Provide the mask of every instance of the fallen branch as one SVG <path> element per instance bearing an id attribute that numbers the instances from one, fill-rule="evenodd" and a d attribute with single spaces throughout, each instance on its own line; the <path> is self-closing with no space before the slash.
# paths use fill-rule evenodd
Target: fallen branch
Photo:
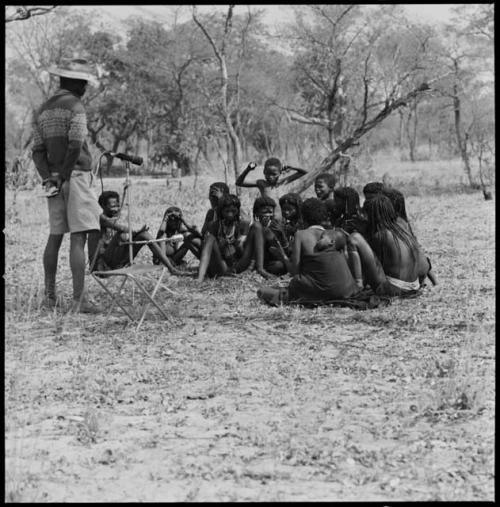
<path id="1" fill-rule="evenodd" d="M 288 191 L 300 193 L 306 190 L 309 186 L 313 184 L 316 176 L 323 172 L 329 172 L 334 165 L 341 156 L 346 156 L 345 152 L 357 144 L 359 139 L 389 116 L 394 111 L 404 106 L 410 101 L 422 93 L 431 89 L 427 83 L 422 83 L 419 87 L 413 90 L 403 97 L 390 101 L 386 101 L 384 107 L 371 119 L 364 122 L 361 126 L 354 130 L 351 136 L 347 138 L 336 147 L 315 169 L 313 169 L 295 183 L 290 186 Z"/>

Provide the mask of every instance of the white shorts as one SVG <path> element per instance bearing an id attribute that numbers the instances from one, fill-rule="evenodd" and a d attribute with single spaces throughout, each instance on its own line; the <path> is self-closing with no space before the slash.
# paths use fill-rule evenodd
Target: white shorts
<path id="1" fill-rule="evenodd" d="M 93 176 L 90 171 L 73 170 L 69 181 L 64 181 L 59 194 L 53 197 L 47 198 L 49 214 L 50 234 L 59 235 L 69 232 L 71 233 L 88 231 L 100 229 L 99 218 L 102 211 L 99 205 L 94 191 L 92 187 Z"/>

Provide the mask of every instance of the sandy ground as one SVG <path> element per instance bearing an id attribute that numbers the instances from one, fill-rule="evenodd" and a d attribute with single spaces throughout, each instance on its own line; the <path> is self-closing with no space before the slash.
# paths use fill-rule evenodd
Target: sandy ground
<path id="1" fill-rule="evenodd" d="M 168 286 L 178 294 L 160 297 L 175 318 L 175 325 L 166 323 L 153 312 L 138 333 L 115 311 L 106 327 L 104 316 L 71 316 L 43 311 L 39 306 L 40 276 L 12 261 L 6 271 L 6 328 L 5 363 L 6 500 L 43 502 L 148 501 L 449 501 L 494 500 L 494 380 L 495 368 L 494 251 L 488 239 L 495 227 L 490 205 L 475 195 L 409 200 L 416 213 L 432 210 L 416 231 L 433 260 L 441 285 L 426 288 L 419 299 L 398 300 L 388 307 L 365 311 L 340 308 L 263 307 L 254 295 L 262 280 L 255 273 L 206 283 L 199 288 L 194 281 L 170 278 Z M 28 244 L 28 237 L 22 233 L 16 237 L 7 235 L 6 249 Z M 105 302 L 105 295 L 94 285 L 96 300 Z M 25 249 L 25 255 L 35 267 L 37 259 Z M 14 280 L 23 281 L 16 293 Z"/>

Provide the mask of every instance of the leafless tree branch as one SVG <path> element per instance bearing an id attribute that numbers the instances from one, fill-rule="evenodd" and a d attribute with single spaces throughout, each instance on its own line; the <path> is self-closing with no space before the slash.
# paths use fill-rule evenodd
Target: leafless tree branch
<path id="1" fill-rule="evenodd" d="M 392 101 L 386 101 L 385 106 L 371 119 L 367 121 L 352 132 L 352 134 L 341 142 L 316 168 L 312 170 L 299 180 L 289 191 L 297 192 L 301 192 L 305 190 L 311 185 L 318 174 L 329 170 L 346 151 L 356 144 L 359 139 L 381 122 L 393 112 L 424 92 L 428 91 L 430 88 L 426 82 L 422 84 L 404 96 Z"/>
<path id="2" fill-rule="evenodd" d="M 6 14 L 5 22 L 7 23 L 15 21 L 25 20 L 35 16 L 46 14 L 53 10 L 58 6 L 55 5 L 51 6 L 46 6 L 42 7 L 34 6 L 6 6 L 6 11 L 9 7 L 10 10 L 15 9 L 15 11 L 11 14 Z"/>

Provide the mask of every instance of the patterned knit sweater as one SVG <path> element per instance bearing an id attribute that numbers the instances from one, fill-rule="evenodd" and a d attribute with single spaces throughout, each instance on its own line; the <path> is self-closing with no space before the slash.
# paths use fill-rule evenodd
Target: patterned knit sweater
<path id="1" fill-rule="evenodd" d="M 32 156 L 36 167 L 41 177 L 45 180 L 52 172 L 59 173 L 66 181 L 70 178 L 72 170 L 90 171 L 92 162 L 86 139 L 87 131 L 87 123 L 85 111 L 82 103 L 76 95 L 66 89 L 60 89 L 35 112 L 32 125 L 33 131 L 33 137 Z"/>

